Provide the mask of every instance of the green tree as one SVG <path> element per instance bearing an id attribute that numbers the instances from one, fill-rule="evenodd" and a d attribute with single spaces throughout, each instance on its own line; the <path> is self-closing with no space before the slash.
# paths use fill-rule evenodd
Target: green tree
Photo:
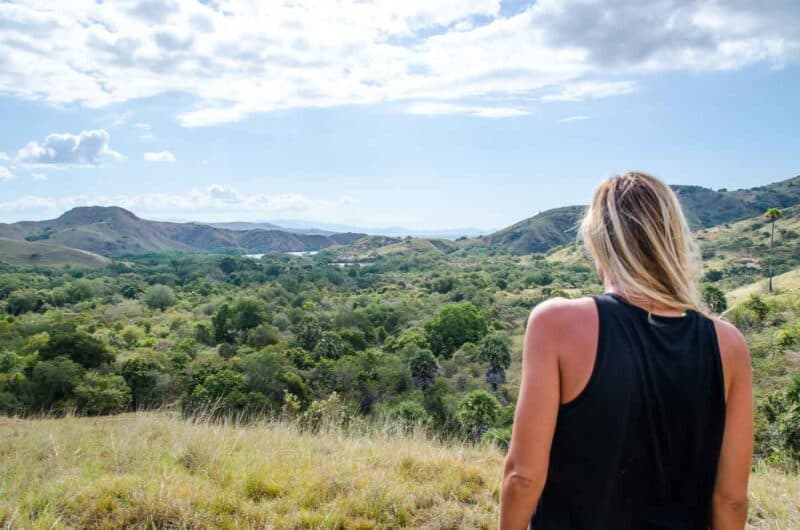
<path id="1" fill-rule="evenodd" d="M 220 270 L 226 275 L 228 275 L 234 272 L 238 269 L 238 263 L 233 257 L 227 256 L 220 261 L 219 266 Z"/>
<path id="2" fill-rule="evenodd" d="M 432 387 L 435 382 L 438 371 L 438 365 L 436 359 L 430 350 L 424 349 L 419 349 L 409 357 L 409 366 L 411 373 L 413 384 L 425 392 Z"/>
<path id="3" fill-rule="evenodd" d="M 771 207 L 765 212 L 764 217 L 770 222 L 771 226 L 770 246 L 769 255 L 769 292 L 773 292 L 773 258 L 774 238 L 775 224 L 777 220 L 783 217 L 783 212 L 779 208 Z"/>
<path id="4" fill-rule="evenodd" d="M 35 410 L 46 410 L 58 405 L 64 405 L 66 401 L 72 398 L 74 389 L 79 384 L 85 368 L 66 357 L 61 356 L 53 359 L 40 362 L 33 367 L 31 375 L 32 391 L 34 400 L 31 407 Z"/>
<path id="5" fill-rule="evenodd" d="M 176 298 L 173 290 L 169 286 L 157 284 L 148 287 L 144 293 L 143 298 L 145 304 L 152 309 L 157 309 L 164 310 L 175 304 Z"/>
<path id="6" fill-rule="evenodd" d="M 92 415 L 113 414 L 126 410 L 131 403 L 132 399 L 131 391 L 122 376 L 116 375 L 105 375 L 89 372 L 80 383 L 76 386 L 74 391 L 78 408 L 81 412 Z"/>
<path id="7" fill-rule="evenodd" d="M 503 335 L 492 333 L 484 337 L 479 344 L 478 349 L 478 356 L 481 361 L 489 364 L 486 376 L 487 383 L 496 391 L 498 387 L 505 383 L 505 370 L 509 367 L 511 362 L 510 347 L 508 339 Z"/>
<path id="8" fill-rule="evenodd" d="M 252 298 L 241 298 L 234 303 L 232 319 L 232 325 L 235 330 L 243 332 L 255 328 L 267 320 L 267 309 L 262 301 Z"/>
<path id="9" fill-rule="evenodd" d="M 441 308 L 436 317 L 428 321 L 424 326 L 428 341 L 434 354 L 441 357 L 448 358 L 462 345 L 468 342 L 478 342 L 489 330 L 483 313 L 473 304 L 469 302 L 463 302 L 454 304 L 448 304 Z"/>
<path id="10" fill-rule="evenodd" d="M 722 314 L 727 308 L 727 300 L 723 291 L 715 286 L 713 285 L 707 284 L 703 286 L 703 296 L 706 303 L 713 313 Z"/>
<path id="11" fill-rule="evenodd" d="M 236 331 L 233 324 L 234 312 L 227 303 L 222 303 L 212 317 L 213 336 L 216 343 L 231 343 L 235 341 L 236 335 Z"/>
<path id="12" fill-rule="evenodd" d="M 75 332 L 71 333 L 60 333 L 50 337 L 46 345 L 39 350 L 39 358 L 48 360 L 63 356 L 88 368 L 97 368 L 104 364 L 113 362 L 115 358 L 113 354 L 109 352 L 102 341 L 84 332 Z"/>
<path id="13" fill-rule="evenodd" d="M 302 319 L 293 329 L 297 345 L 308 351 L 313 351 L 321 337 L 322 333 L 322 328 L 317 319 L 312 315 L 305 315 Z"/>
<path id="14" fill-rule="evenodd" d="M 326 331 L 321 333 L 320 337 L 313 350 L 315 358 L 325 358 L 335 360 L 341 358 L 345 352 L 345 344 L 336 332 Z"/>
<path id="15" fill-rule="evenodd" d="M 122 365 L 121 370 L 121 374 L 129 388 L 131 393 L 132 405 L 134 409 L 140 409 L 159 404 L 158 387 L 159 380 L 167 375 L 163 372 L 163 368 L 159 363 L 154 360 L 140 357 L 133 357 L 126 360 Z"/>
<path id="16" fill-rule="evenodd" d="M 498 419 L 501 412 L 501 407 L 496 398 L 488 392 L 481 390 L 469 392 L 460 403 L 458 407 L 458 418 L 462 426 L 471 438 L 475 441 L 479 440 Z"/>

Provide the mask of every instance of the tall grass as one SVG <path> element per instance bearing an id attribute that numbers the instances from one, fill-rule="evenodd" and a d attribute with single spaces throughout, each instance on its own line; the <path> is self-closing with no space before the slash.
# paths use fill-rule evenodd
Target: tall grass
<path id="1" fill-rule="evenodd" d="M 21 420 L 0 417 L 0 526 L 7 528 L 157 528 L 382 529 L 419 528 L 430 529 L 495 528 L 501 454 L 496 448 L 430 440 L 421 432 L 408 432 L 387 425 L 345 430 L 329 427 L 312 434 L 283 421 L 241 425 L 220 422 L 186 421 L 171 413 L 141 413 L 107 417 Z M 765 467 L 755 472 L 752 489 L 751 528 L 774 529 L 800 528 L 800 480 Z"/>

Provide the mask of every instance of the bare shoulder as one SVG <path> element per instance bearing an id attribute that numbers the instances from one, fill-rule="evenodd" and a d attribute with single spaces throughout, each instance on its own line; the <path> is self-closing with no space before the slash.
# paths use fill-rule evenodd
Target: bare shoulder
<path id="1" fill-rule="evenodd" d="M 727 321 L 719 318 L 713 319 L 715 327 L 723 368 L 726 390 L 726 396 L 732 382 L 741 378 L 744 381 L 750 381 L 752 368 L 749 348 L 743 335 L 734 325 Z"/>
<path id="2" fill-rule="evenodd" d="M 584 339 L 583 335 L 596 333 L 597 323 L 597 309 L 594 300 L 590 297 L 571 299 L 557 297 L 538 304 L 532 311 L 528 320 L 527 330 L 529 336 L 535 334 L 541 341 L 556 340 L 562 344 L 569 344 Z"/>
<path id="3" fill-rule="evenodd" d="M 582 321 L 586 318 L 596 314 L 596 306 L 594 300 L 590 297 L 585 297 L 574 299 L 569 299 L 561 297 L 557 297 L 548 300 L 537 305 L 531 312 L 528 322 L 545 323 L 549 325 L 556 325 L 560 324 L 571 325 Z"/>
<path id="4" fill-rule="evenodd" d="M 746 364 L 748 367 L 750 363 L 750 353 L 745 339 L 742 333 L 731 323 L 723 319 L 715 318 L 714 323 L 721 355 L 724 361 L 727 361 L 733 364 Z"/>

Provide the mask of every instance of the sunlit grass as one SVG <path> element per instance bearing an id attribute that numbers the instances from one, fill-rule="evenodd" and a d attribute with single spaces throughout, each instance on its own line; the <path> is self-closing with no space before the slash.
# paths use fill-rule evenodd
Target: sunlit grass
<path id="1" fill-rule="evenodd" d="M 30 420 L 0 419 L 0 525 L 4 528 L 264 528 L 285 529 L 494 528 L 502 454 L 492 446 L 476 447 L 430 441 L 422 433 L 401 434 L 385 428 L 350 434 L 335 430 L 315 434 L 303 432 L 286 423 L 266 423 L 248 426 L 188 422 L 168 413 L 140 413 L 109 417 Z M 752 476 L 751 528 L 776 529 L 800 529 L 800 479 L 763 466 Z"/>

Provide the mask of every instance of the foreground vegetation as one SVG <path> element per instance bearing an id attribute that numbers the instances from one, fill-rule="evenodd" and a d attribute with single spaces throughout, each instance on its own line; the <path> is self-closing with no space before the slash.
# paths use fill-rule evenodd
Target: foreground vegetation
<path id="1" fill-rule="evenodd" d="M 314 433 L 285 422 L 238 425 L 183 420 L 173 414 L 149 412 L 97 418 L 33 419 L 0 419 L 0 524 L 5 528 L 95 528 L 99 529 L 146 528 L 403 529 L 486 529 L 495 527 L 502 453 L 495 446 L 437 442 L 420 432 L 407 432 L 388 426 L 344 429 L 323 427 Z M 768 468 L 758 467 L 752 479 L 750 529 L 791 529 L 800 527 L 800 482 Z"/>

